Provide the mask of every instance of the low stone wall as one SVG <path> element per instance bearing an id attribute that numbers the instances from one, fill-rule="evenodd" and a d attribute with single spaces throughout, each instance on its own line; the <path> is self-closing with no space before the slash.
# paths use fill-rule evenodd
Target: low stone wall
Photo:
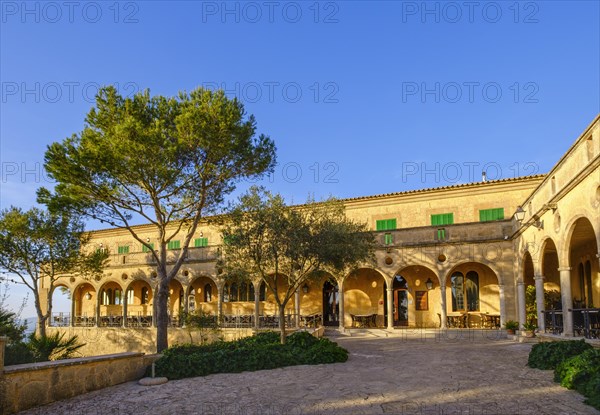
<path id="1" fill-rule="evenodd" d="M 114 353 L 129 352 L 139 352 L 151 354 L 156 352 L 156 328 L 127 328 L 117 327 L 113 328 L 107 327 L 48 327 L 47 331 L 49 335 L 56 331 L 65 332 L 67 336 L 77 335 L 80 341 L 86 345 L 79 350 L 82 356 L 91 356 Z M 168 328 L 168 335 L 169 345 L 185 343 L 190 343 L 190 334 L 185 328 Z M 223 329 L 217 334 L 227 341 L 253 335 L 253 329 L 243 329 Z M 200 335 L 199 331 L 192 331 L 192 338 L 194 343 L 200 343 Z"/>
<path id="2" fill-rule="evenodd" d="M 595 348 L 600 348 L 600 339 L 588 339 L 581 337 L 566 337 L 559 334 L 554 334 L 538 333 L 537 335 L 541 342 L 564 341 L 581 340 L 585 340 L 585 342 L 591 345 Z"/>
<path id="3" fill-rule="evenodd" d="M 95 390 L 141 378 L 144 374 L 147 367 L 153 363 L 159 356 L 155 355 L 146 356 L 142 353 L 123 353 L 117 354 L 29 364 L 9 366 L 0 371 L 0 415 L 6 415 L 55 401 L 69 398 Z"/>

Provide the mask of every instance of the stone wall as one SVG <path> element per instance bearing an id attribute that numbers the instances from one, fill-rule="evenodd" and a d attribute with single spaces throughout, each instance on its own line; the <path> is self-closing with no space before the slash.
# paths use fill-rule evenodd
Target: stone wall
<path id="1" fill-rule="evenodd" d="M 147 367 L 157 359 L 159 355 L 145 355 L 141 353 L 123 353 L 109 355 L 30 364 L 9 366 L 0 371 L 0 415 L 12 414 L 30 408 L 47 404 L 55 401 L 69 398 L 95 390 L 141 378 L 144 374 Z"/>

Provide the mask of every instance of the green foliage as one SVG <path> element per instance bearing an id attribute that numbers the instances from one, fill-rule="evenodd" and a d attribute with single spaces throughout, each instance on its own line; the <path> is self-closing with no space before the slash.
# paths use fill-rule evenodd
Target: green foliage
<path id="1" fill-rule="evenodd" d="M 193 333 L 196 332 L 199 334 L 201 344 L 204 344 L 219 337 L 220 331 L 217 316 L 203 312 L 201 309 L 190 312 L 183 312 L 182 315 L 184 324 L 190 338 L 190 343 L 193 343 Z"/>
<path id="2" fill-rule="evenodd" d="M 57 280 L 66 274 L 75 275 L 83 275 L 89 278 L 101 272 L 107 255 L 101 252 L 86 253 L 84 248 L 90 237 L 84 233 L 84 225 L 80 218 L 67 212 L 54 213 L 35 208 L 25 211 L 15 207 L 0 211 L 0 269 L 16 274 L 24 285 L 30 289 L 34 296 L 34 302 L 38 318 L 38 329 L 41 335 L 45 335 L 45 321 L 50 317 L 52 296 L 48 298 L 46 310 L 41 308 L 40 294 L 38 288 L 42 279 L 46 277 L 46 286 L 51 292 Z"/>
<path id="3" fill-rule="evenodd" d="M 533 346 L 528 359 L 528 366 L 535 368 L 546 370 L 554 369 L 563 361 L 569 358 L 580 354 L 593 347 L 583 340 L 572 341 L 545 342 L 536 344 Z"/>
<path id="4" fill-rule="evenodd" d="M 536 328 L 537 330 L 537 325 L 534 320 L 528 320 L 527 322 L 523 324 L 523 329 L 527 331 L 534 331 Z"/>
<path id="5" fill-rule="evenodd" d="M 580 393 L 584 393 L 586 385 L 593 376 L 600 373 L 600 350 L 594 349 L 589 349 L 582 353 L 563 361 L 556 367 L 554 375 L 554 380 L 566 388 L 578 390 Z"/>
<path id="6" fill-rule="evenodd" d="M 536 288 L 533 284 L 526 287 L 525 296 L 526 320 L 528 322 L 532 322 L 537 323 L 537 309 Z"/>
<path id="7" fill-rule="evenodd" d="M 13 365 L 32 363 L 36 361 L 34 354 L 32 350 L 27 343 L 20 341 L 18 342 L 12 342 L 7 344 L 5 350 L 5 354 L 4 363 L 6 366 Z"/>
<path id="8" fill-rule="evenodd" d="M 0 336 L 4 336 L 8 337 L 8 342 L 19 342 L 23 340 L 25 336 L 26 325 L 19 324 L 16 320 L 16 316 L 15 313 L 10 312 L 1 308 L 0 309 Z"/>
<path id="9" fill-rule="evenodd" d="M 85 343 L 80 343 L 77 334 L 71 337 L 65 338 L 65 333 L 56 332 L 48 336 L 41 336 L 37 337 L 33 334 L 30 336 L 28 344 L 33 353 L 35 361 L 40 361 L 59 360 L 72 358 Z"/>
<path id="10" fill-rule="evenodd" d="M 311 201 L 301 206 L 287 206 L 281 195 L 274 195 L 262 188 L 252 187 L 230 211 L 222 228 L 223 238 L 228 242 L 223 247 L 218 267 L 223 269 L 225 278 L 237 281 L 251 275 L 260 276 L 273 296 L 281 312 L 299 287 L 310 279 L 322 279 L 320 272 L 326 271 L 333 275 L 347 273 L 352 269 L 373 259 L 376 245 L 374 237 L 365 224 L 357 223 L 346 217 L 344 205 L 340 201 L 333 199 L 318 203 Z M 282 343 L 285 339 L 284 320 L 280 318 Z"/>
<path id="11" fill-rule="evenodd" d="M 585 402 L 600 410 L 600 350 L 596 349 L 589 349 L 584 352 L 561 362 L 556 368 L 554 374 L 554 380 L 563 386 L 570 389 L 574 389 L 588 398 Z"/>
<path id="12" fill-rule="evenodd" d="M 54 195 L 47 189 L 38 190 L 38 200 L 57 210 L 68 209 L 118 228 L 126 229 L 134 239 L 147 248 L 154 259 L 159 283 L 156 294 L 157 348 L 159 352 L 167 347 L 167 297 L 168 283 L 179 271 L 201 219 L 219 210 L 226 197 L 242 179 L 257 179 L 275 167 L 275 144 L 267 135 L 257 135 L 255 118 L 247 114 L 242 103 L 236 99 L 229 99 L 224 92 L 198 88 L 188 93 L 183 91 L 176 97 L 152 96 L 147 90 L 130 97 L 122 97 L 113 86 L 99 90 L 95 105 L 87 115 L 82 131 L 49 146 L 45 156 L 45 167 L 51 177 L 57 181 Z M 151 224 L 158 239 L 153 248 L 132 225 L 140 220 Z M 172 263 L 166 263 L 167 243 L 181 237 L 181 255 Z"/>
<path id="13" fill-rule="evenodd" d="M 218 342 L 205 345 L 182 345 L 172 347 L 164 351 L 163 355 L 156 363 L 156 374 L 171 379 L 178 379 L 188 377 L 203 376 L 214 373 L 233 373 L 269 369 L 294 365 L 345 362 L 349 356 L 347 351 L 328 339 L 318 339 L 308 333 L 298 332 L 289 336 L 287 343 L 283 345 L 279 343 L 279 334 L 274 332 L 267 332 L 230 342 Z"/>
<path id="14" fill-rule="evenodd" d="M 519 327 L 519 323 L 513 320 L 507 320 L 505 323 L 505 328 L 508 330 L 517 330 Z"/>

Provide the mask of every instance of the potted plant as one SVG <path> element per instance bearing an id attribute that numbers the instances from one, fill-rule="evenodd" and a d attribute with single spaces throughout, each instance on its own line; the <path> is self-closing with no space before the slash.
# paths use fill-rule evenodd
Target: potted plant
<path id="1" fill-rule="evenodd" d="M 535 330 L 537 329 L 537 325 L 532 320 L 529 321 L 523 324 L 523 329 L 525 332 L 525 337 L 529 337 L 530 338 L 535 336 Z"/>
<path id="2" fill-rule="evenodd" d="M 519 323 L 513 320 L 507 320 L 505 323 L 505 327 L 508 335 L 513 335 L 515 334 L 515 330 L 517 330 L 519 326 Z"/>

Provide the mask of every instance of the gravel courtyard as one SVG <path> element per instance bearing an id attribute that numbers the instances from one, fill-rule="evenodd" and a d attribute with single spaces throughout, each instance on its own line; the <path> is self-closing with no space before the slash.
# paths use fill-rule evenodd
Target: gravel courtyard
<path id="1" fill-rule="evenodd" d="M 377 337 L 368 334 L 356 337 L 335 337 L 335 341 L 350 351 L 350 360 L 342 364 L 291 367 L 266 371 L 214 375 L 168 382 L 162 386 L 144 387 L 132 382 L 105 389 L 21 413 L 30 415 L 67 414 L 87 415 L 124 414 L 209 414 L 213 415 L 318 414 L 488 415 L 497 414 L 515 415 L 524 414 L 600 414 L 583 403 L 583 397 L 576 392 L 567 390 L 552 381 L 552 372 L 526 368 L 527 355 L 532 345 L 496 338 L 494 332 L 484 335 L 477 332 L 456 337 L 434 335 L 427 338 L 416 336 Z"/>

